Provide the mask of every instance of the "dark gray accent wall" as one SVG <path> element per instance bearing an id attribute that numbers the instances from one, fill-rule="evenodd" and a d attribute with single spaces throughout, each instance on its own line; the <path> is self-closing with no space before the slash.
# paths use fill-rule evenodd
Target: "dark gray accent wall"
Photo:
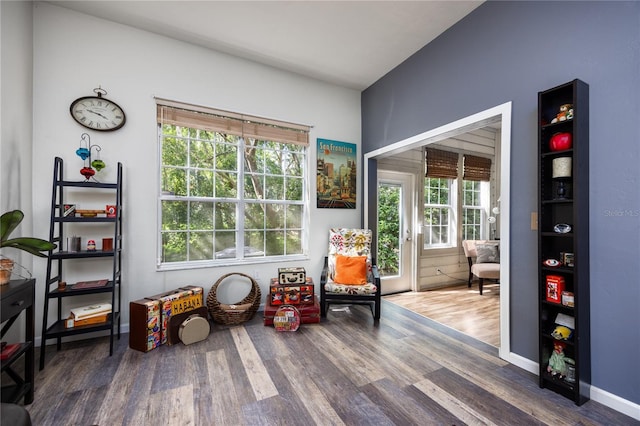
<path id="1" fill-rule="evenodd" d="M 537 363 L 537 233 L 529 228 L 531 213 L 537 210 L 537 93 L 578 78 L 590 85 L 590 209 L 583 214 L 590 214 L 592 385 L 634 403 L 640 402 L 640 205 L 640 2 L 498 2 L 488 1 L 362 93 L 363 152 L 368 152 L 509 101 L 513 101 L 511 161 L 511 351 Z"/>

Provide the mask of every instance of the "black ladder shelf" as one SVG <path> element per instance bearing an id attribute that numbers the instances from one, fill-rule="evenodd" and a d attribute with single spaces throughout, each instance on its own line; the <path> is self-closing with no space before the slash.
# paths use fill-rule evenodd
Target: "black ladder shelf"
<path id="1" fill-rule="evenodd" d="M 39 370 L 44 369 L 46 340 L 57 338 L 57 350 L 60 350 L 63 337 L 99 331 L 110 331 L 110 357 L 113 353 L 114 334 L 117 326 L 117 334 L 120 339 L 121 290 L 122 282 L 121 270 L 122 264 L 122 164 L 117 162 L 117 183 L 102 183 L 95 181 L 72 181 L 64 180 L 63 159 L 56 157 L 54 163 L 49 240 L 57 245 L 57 249 L 50 251 L 48 257 L 45 290 L 41 348 Z M 65 320 L 62 316 L 62 299 L 98 293 L 110 294 L 112 312 L 105 323 L 65 328 Z M 100 287 L 75 289 L 69 284 L 63 291 L 58 290 L 58 281 L 65 281 L 64 274 L 63 261 L 71 259 L 94 259 L 97 258 L 112 259 L 112 270 L 107 285 Z M 113 250 L 82 250 L 75 252 L 63 250 L 65 226 L 80 224 L 111 224 L 113 228 Z M 66 188 L 79 188 L 93 194 L 102 192 L 111 193 L 107 198 L 114 201 L 115 209 L 115 217 L 77 217 L 73 214 L 64 217 L 65 193 Z M 57 300 L 57 320 L 49 325 L 49 305 L 52 300 Z"/>

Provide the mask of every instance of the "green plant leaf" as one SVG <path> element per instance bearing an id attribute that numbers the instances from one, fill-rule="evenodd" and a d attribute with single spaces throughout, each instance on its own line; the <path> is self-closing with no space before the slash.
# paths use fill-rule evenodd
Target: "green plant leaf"
<path id="1" fill-rule="evenodd" d="M 23 220 L 24 216 L 23 212 L 19 210 L 14 210 L 4 213 L 0 218 L 0 247 L 2 247 L 4 243 L 15 229 L 21 222 Z"/>

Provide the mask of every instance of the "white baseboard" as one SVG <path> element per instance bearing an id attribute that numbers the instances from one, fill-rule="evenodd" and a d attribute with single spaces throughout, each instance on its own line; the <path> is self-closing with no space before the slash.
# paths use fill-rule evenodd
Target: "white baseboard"
<path id="1" fill-rule="evenodd" d="M 539 368 L 539 364 L 536 362 L 530 360 L 512 352 L 510 352 L 505 360 L 511 364 L 521 368 L 538 376 Z"/>
<path id="2" fill-rule="evenodd" d="M 632 417 L 636 420 L 640 420 L 640 405 L 598 388 L 594 386 L 590 386 L 590 399 L 628 416 Z M 511 352 L 505 360 L 510 363 L 534 374 L 538 375 L 539 369 L 539 364 L 535 362 L 518 355 Z"/>
<path id="3" fill-rule="evenodd" d="M 591 386 L 590 393 L 591 400 L 595 401 L 612 409 L 629 416 L 640 422 L 640 404 L 637 404 L 622 398 L 616 395 L 593 386 Z"/>

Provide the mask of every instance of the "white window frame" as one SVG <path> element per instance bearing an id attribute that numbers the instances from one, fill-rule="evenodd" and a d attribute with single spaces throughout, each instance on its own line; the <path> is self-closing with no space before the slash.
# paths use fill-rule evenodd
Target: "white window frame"
<path id="1" fill-rule="evenodd" d="M 462 239 L 466 239 L 465 234 L 465 210 L 478 210 L 480 213 L 480 226 L 479 239 L 489 239 L 490 225 L 488 221 L 489 216 L 488 209 L 490 202 L 490 183 L 483 181 L 467 181 L 470 182 L 478 182 L 480 185 L 479 195 L 480 205 L 465 205 L 465 188 L 464 184 L 465 180 L 458 178 L 462 181 L 461 190 L 462 194 L 461 195 L 461 229 L 460 234 Z"/>
<path id="2" fill-rule="evenodd" d="M 425 183 L 423 179 L 423 209 L 422 213 L 423 217 L 423 242 L 422 249 L 427 250 L 457 247 L 457 236 L 458 210 L 456 207 L 458 202 L 457 189 L 458 186 L 457 179 L 445 178 L 439 178 L 448 180 L 449 192 L 449 204 L 432 204 L 427 202 L 425 192 L 424 194 Z M 437 208 L 448 209 L 448 215 L 449 219 L 448 228 L 448 242 L 431 244 L 426 241 L 426 236 L 430 234 L 428 230 L 431 226 L 426 224 L 425 211 L 428 208 Z M 430 178 L 426 177 L 425 180 Z"/>

